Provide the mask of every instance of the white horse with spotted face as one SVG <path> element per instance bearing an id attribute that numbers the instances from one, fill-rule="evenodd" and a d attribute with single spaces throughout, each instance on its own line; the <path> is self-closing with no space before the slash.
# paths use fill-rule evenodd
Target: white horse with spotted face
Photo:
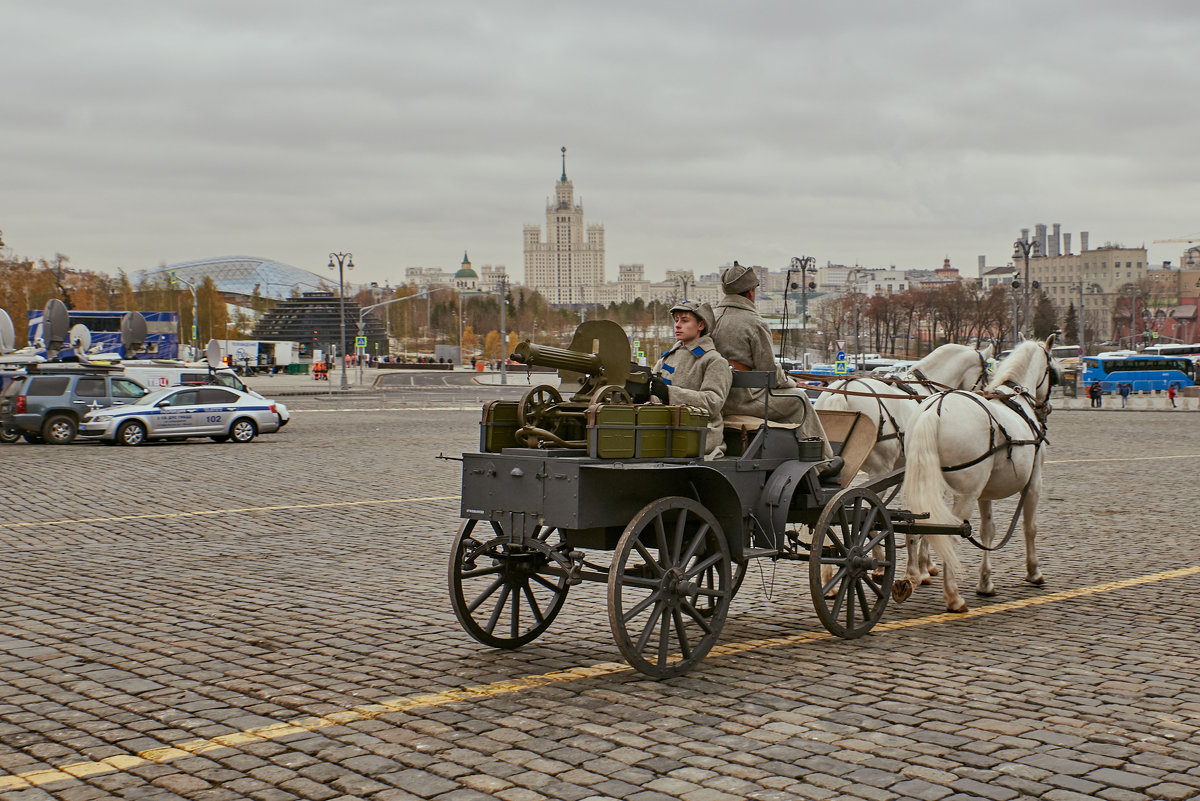
<path id="1" fill-rule="evenodd" d="M 1045 343 L 1032 340 L 1022 343 L 1002 362 L 982 395 L 960 391 L 942 392 L 924 401 L 905 438 L 906 464 L 902 494 L 910 511 L 928 515 L 931 523 L 956 525 L 967 519 L 976 503 L 981 517 L 979 542 L 989 549 L 995 534 L 991 501 L 1020 494 L 1019 511 L 1023 520 L 1026 557 L 1027 582 L 1043 584 L 1035 548 L 1037 504 L 1041 490 L 1049 392 L 1061 373 L 1050 352 L 1053 335 Z M 947 536 L 928 537 L 932 548 L 942 560 L 945 599 L 948 611 L 961 612 L 968 608 L 958 590 L 957 580 L 961 570 L 956 539 Z M 977 592 L 982 595 L 995 594 L 988 550 L 984 550 Z M 914 574 L 910 571 L 894 590 L 897 600 L 905 599 L 921 578 Z M 955 495 L 952 509 L 942 495 L 947 488 Z"/>
<path id="2" fill-rule="evenodd" d="M 978 351 L 968 346 L 950 343 L 940 346 L 890 382 L 874 376 L 855 377 L 830 384 L 831 392 L 826 392 L 814 403 L 817 409 L 858 411 L 870 420 L 876 432 L 876 442 L 861 468 L 872 480 L 904 465 L 904 435 L 919 410 L 920 402 L 936 392 L 946 389 L 981 389 L 988 380 L 987 364 L 994 352 L 991 344 Z M 909 548 L 910 564 L 919 565 L 919 583 L 930 583 L 929 575 L 937 575 L 926 546 Z"/>

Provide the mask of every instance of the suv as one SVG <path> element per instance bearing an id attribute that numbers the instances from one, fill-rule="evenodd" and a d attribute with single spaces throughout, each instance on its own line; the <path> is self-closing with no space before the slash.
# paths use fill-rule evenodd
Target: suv
<path id="1" fill-rule="evenodd" d="M 14 377 L 0 397 L 0 427 L 6 441 L 13 441 L 19 435 L 30 443 L 68 444 L 76 438 L 81 420 L 88 412 L 101 408 L 128 404 L 147 394 L 147 390 L 134 380 L 118 375 L 94 371 L 41 371 Z"/>

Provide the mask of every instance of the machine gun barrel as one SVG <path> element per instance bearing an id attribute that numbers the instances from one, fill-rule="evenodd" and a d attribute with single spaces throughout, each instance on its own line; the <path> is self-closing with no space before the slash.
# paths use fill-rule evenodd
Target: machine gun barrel
<path id="1" fill-rule="evenodd" d="M 603 362 L 598 354 L 586 353 L 555 347 L 534 344 L 528 341 L 523 341 L 517 345 L 511 357 L 516 362 L 527 365 L 551 367 L 557 370 L 567 370 L 591 376 L 601 375 L 604 371 Z"/>

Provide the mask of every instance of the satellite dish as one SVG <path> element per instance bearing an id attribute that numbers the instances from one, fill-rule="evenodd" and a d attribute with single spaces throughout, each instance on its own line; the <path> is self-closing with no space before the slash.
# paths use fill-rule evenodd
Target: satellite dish
<path id="1" fill-rule="evenodd" d="M 138 352 L 144 348 L 147 334 L 147 327 L 145 319 L 141 313 L 132 310 L 123 316 L 121 324 L 121 340 L 126 355 Z"/>
<path id="2" fill-rule="evenodd" d="M 0 308 L 0 354 L 11 352 L 15 349 L 15 330 L 11 318 L 6 311 Z"/>
<path id="3" fill-rule="evenodd" d="M 48 351 L 58 351 L 66 344 L 68 335 L 69 323 L 68 311 L 64 303 L 58 299 L 50 299 L 45 306 L 43 322 L 43 338 L 47 346 Z"/>
<path id="4" fill-rule="evenodd" d="M 206 348 L 205 355 L 210 368 L 215 369 L 223 366 L 221 350 L 220 344 L 215 340 L 210 340 Z"/>
<path id="5" fill-rule="evenodd" d="M 71 327 L 69 334 L 69 342 L 71 347 L 80 355 L 86 353 L 91 346 L 91 333 L 87 326 L 83 324 L 77 324 Z"/>

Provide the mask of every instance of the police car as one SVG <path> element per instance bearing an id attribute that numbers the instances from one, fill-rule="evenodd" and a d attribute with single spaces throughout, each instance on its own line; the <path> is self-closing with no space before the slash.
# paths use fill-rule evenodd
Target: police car
<path id="1" fill-rule="evenodd" d="M 181 439 L 206 436 L 217 442 L 233 441 L 239 443 L 250 442 L 257 434 L 276 432 L 281 426 L 281 416 L 274 401 L 228 387 L 207 385 L 174 387 L 153 392 L 128 405 L 101 409 L 88 413 L 79 427 L 79 438 L 115 442 L 124 445 L 139 445 L 154 439 Z"/>

